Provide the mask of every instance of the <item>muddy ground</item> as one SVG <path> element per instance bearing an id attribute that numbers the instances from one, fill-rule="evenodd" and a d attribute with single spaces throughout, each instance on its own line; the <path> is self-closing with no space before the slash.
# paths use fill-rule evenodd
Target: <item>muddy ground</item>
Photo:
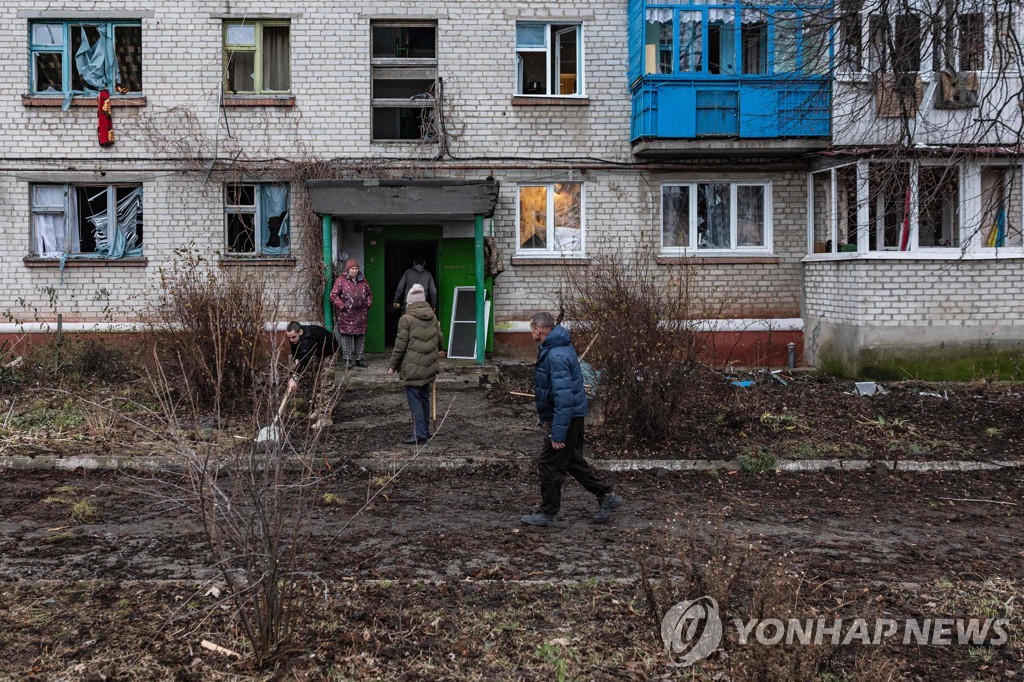
<path id="1" fill-rule="evenodd" d="M 308 551 L 317 561 L 304 583 L 293 642 L 265 669 L 199 647 L 203 639 L 246 653 L 247 643 L 230 618 L 231 606 L 209 593 L 222 586 L 196 515 L 159 497 L 180 474 L 150 479 L 127 473 L 0 470 L 0 649 L 0 679 L 581 679 L 766 679 L 856 680 L 1021 679 L 1024 668 L 1024 469 L 965 473 L 832 472 L 784 475 L 771 471 L 771 458 L 805 458 L 1021 460 L 1024 436 L 1019 385 L 889 385 L 889 395 L 866 399 L 852 394 L 852 383 L 812 377 L 788 377 L 788 387 L 765 377 L 693 421 L 689 436 L 661 449 L 614 445 L 598 414 L 591 422 L 588 446 L 596 461 L 637 457 L 729 459 L 760 456 L 769 466 L 718 473 L 609 473 L 626 502 L 606 526 L 589 523 L 596 504 L 574 482 L 567 482 L 559 528 L 535 529 L 517 521 L 538 499 L 531 459 L 540 444 L 531 402 L 508 391 L 531 392 L 528 369 L 515 369 L 496 388 L 439 394 L 439 412 L 449 414 L 421 458 L 482 456 L 498 464 L 451 470 L 407 470 L 393 483 L 360 463 L 412 453 L 396 443 L 409 431 L 408 411 L 398 387 L 347 392 L 338 408 L 324 453 L 332 468 L 318 493 Z M 741 646 L 727 634 L 725 647 L 694 668 L 678 669 L 663 651 L 657 623 L 669 605 L 713 593 L 729 617 L 807 615 L 852 618 L 1009 618 L 1011 638 L 1005 645 L 778 647 Z M 169 453 L 160 422 L 137 387 L 120 385 L 61 392 L 36 386 L 8 393 L 0 455 L 111 453 L 128 457 Z M 131 430 L 96 407 L 114 405 L 135 424 Z M 346 527 L 370 494 L 383 484 L 385 491 Z M 251 426 L 239 422 L 227 430 L 244 438 Z"/>

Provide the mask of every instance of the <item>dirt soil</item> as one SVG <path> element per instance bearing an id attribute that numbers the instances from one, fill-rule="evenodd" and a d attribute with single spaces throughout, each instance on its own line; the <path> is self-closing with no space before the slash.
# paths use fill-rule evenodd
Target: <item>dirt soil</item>
<path id="1" fill-rule="evenodd" d="M 488 391 L 439 392 L 438 416 L 448 415 L 422 457 L 486 458 L 491 464 L 452 470 L 407 470 L 345 528 L 384 478 L 362 466 L 367 458 L 408 457 L 412 451 L 398 444 L 411 427 L 400 388 L 348 391 L 339 405 L 324 453 L 332 468 L 314 515 L 310 552 L 320 559 L 302 595 L 293 644 L 266 670 L 199 647 L 204 638 L 241 653 L 248 646 L 230 619 L 231 607 L 208 593 L 219 582 L 198 519 L 187 510 L 161 501 L 151 480 L 117 472 L 0 471 L 0 641 L 0 679 L 311 679 L 532 680 L 765 679 L 853 680 L 1022 679 L 1024 675 L 1024 469 L 962 473 L 826 472 L 811 474 L 739 471 L 716 473 L 609 473 L 626 502 L 606 526 L 589 523 L 596 503 L 572 481 L 567 481 L 558 528 L 525 527 L 517 520 L 539 500 L 533 463 L 540 441 L 531 399 L 509 394 L 533 391 L 528 368 L 512 368 Z M 888 396 L 854 396 L 852 382 L 809 376 L 786 376 L 787 387 L 762 374 L 751 388 L 726 387 L 730 399 L 710 405 L 679 442 L 661 449 L 614 445 L 598 410 L 588 424 L 588 449 L 593 458 L 790 458 L 1022 460 L 1021 385 L 887 383 Z M 849 618 L 1008 618 L 1010 642 L 999 646 L 742 646 L 729 634 L 725 646 L 695 668 L 677 669 L 660 643 L 659 620 L 671 604 L 706 593 L 714 593 L 729 618 L 798 613 Z M 5 392 L 0 455 L 168 454 L 160 422 L 138 386 L 123 384 L 62 392 L 40 387 Z M 238 423 L 213 438 L 249 438 L 250 424 Z M 730 581 L 711 580 L 721 571 L 736 571 Z"/>

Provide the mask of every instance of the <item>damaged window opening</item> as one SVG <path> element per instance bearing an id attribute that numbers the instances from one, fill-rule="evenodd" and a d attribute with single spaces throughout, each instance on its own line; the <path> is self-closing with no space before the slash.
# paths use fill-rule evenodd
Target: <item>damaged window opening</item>
<path id="1" fill-rule="evenodd" d="M 230 183 L 225 186 L 225 236 L 227 254 L 234 256 L 287 256 L 290 250 L 289 186 L 285 184 L 248 183 Z"/>
<path id="2" fill-rule="evenodd" d="M 922 248 L 951 248 L 960 246 L 960 181 L 958 168 L 932 167 L 922 166 L 918 176 L 918 245 Z"/>
<path id="3" fill-rule="evenodd" d="M 439 137 L 435 114 L 437 90 L 437 23 L 413 22 L 371 22 L 371 78 L 372 140 L 436 141 Z"/>
<path id="4" fill-rule="evenodd" d="M 247 22 L 227 22 L 224 26 L 224 49 L 225 91 L 232 94 L 274 94 L 290 92 L 290 24 L 286 21 L 251 21 Z"/>
<path id="5" fill-rule="evenodd" d="M 546 96 L 578 96 L 583 94 L 583 69 L 582 26 L 578 24 L 558 24 L 519 22 L 516 26 L 517 95 Z M 668 57 L 671 61 L 671 34 L 668 38 Z M 671 23 L 667 28 L 671 32 Z"/>
<path id="6" fill-rule="evenodd" d="M 662 252 L 677 254 L 693 248 L 710 251 L 755 251 L 761 253 L 770 251 L 770 185 L 762 183 L 697 183 L 662 185 Z"/>
<path id="7" fill-rule="evenodd" d="M 44 258 L 58 258 L 87 257 L 113 259 L 142 256 L 143 242 L 143 206 L 141 185 L 40 185 L 31 185 L 33 255 Z"/>
<path id="8" fill-rule="evenodd" d="M 583 198 L 582 183 L 567 182 L 536 185 L 520 185 L 518 195 L 519 234 L 518 243 L 518 253 L 528 255 L 582 255 L 584 244 Z"/>
<path id="9" fill-rule="evenodd" d="M 30 93 L 40 95 L 94 94 L 105 89 L 113 95 L 142 95 L 142 30 L 140 22 L 80 22 L 39 21 L 29 23 L 30 79 Z"/>

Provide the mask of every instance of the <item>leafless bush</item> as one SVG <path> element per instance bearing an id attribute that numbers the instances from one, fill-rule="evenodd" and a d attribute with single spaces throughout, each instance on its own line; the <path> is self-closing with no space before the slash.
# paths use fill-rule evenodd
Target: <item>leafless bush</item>
<path id="1" fill-rule="evenodd" d="M 718 317 L 710 302 L 698 293 L 696 274 L 691 266 L 679 266 L 670 277 L 659 279 L 655 271 L 655 255 L 650 248 L 640 247 L 628 253 L 595 256 L 587 269 L 566 268 L 561 313 L 572 328 L 577 350 L 589 349 L 585 359 L 600 372 L 600 392 L 606 404 L 605 437 L 625 443 L 633 439 L 654 446 L 669 443 L 689 415 L 712 400 L 720 379 L 711 377 L 699 360 L 706 347 L 706 338 L 694 330 L 690 320 Z"/>
<path id="2" fill-rule="evenodd" d="M 321 498 L 328 471 L 323 452 L 323 432 L 291 418 L 286 410 L 276 423 L 277 397 L 270 387 L 249 385 L 249 437 L 240 439 L 217 430 L 202 442 L 192 439 L 190 429 L 181 426 L 199 415 L 186 413 L 196 405 L 198 400 L 178 396 L 157 361 L 152 379 L 176 453 L 184 465 L 185 473 L 181 479 L 155 479 L 144 483 L 143 490 L 158 500 L 158 504 L 194 515 L 202 525 L 213 565 L 223 584 L 223 591 L 211 590 L 230 610 L 249 647 L 244 656 L 258 668 L 272 663 L 285 651 L 301 615 L 297 603 L 314 579 L 317 559 L 311 546 L 312 516 Z M 253 438 L 261 427 L 273 424 L 277 426 L 277 437 L 258 444 Z M 339 396 L 331 395 L 329 409 L 333 409 Z"/>
<path id="3" fill-rule="evenodd" d="M 161 296 L 153 316 L 155 344 L 165 365 L 173 368 L 173 375 L 181 381 L 178 390 L 195 400 L 199 406 L 215 408 L 218 421 L 223 411 L 235 411 L 247 405 L 254 388 L 269 366 L 272 338 L 264 329 L 274 318 L 265 294 L 268 283 L 265 278 L 238 267 L 219 273 L 205 267 L 204 260 L 189 249 L 177 251 L 177 258 L 169 269 L 161 273 Z"/>

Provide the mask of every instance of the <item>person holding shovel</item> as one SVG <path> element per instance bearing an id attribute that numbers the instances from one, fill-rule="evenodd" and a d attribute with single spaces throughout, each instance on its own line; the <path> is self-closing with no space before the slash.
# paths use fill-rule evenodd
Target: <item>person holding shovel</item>
<path id="1" fill-rule="evenodd" d="M 593 517 L 594 523 L 604 523 L 623 500 L 605 479 L 595 472 L 583 457 L 584 423 L 588 410 L 587 398 L 579 360 L 567 330 L 556 322 L 550 314 L 541 311 L 530 319 L 531 336 L 539 345 L 535 374 L 535 401 L 540 424 L 547 432 L 538 464 L 542 503 L 539 510 L 521 517 L 523 523 L 538 526 L 555 526 L 561 502 L 561 489 L 567 473 L 572 476 L 588 491 L 598 498 L 598 511 Z"/>
<path id="2" fill-rule="evenodd" d="M 388 371 L 391 376 L 397 372 L 405 384 L 406 397 L 412 415 L 414 431 L 401 442 L 407 445 L 424 444 L 432 435 L 429 429 L 431 388 L 440 370 L 439 352 L 442 340 L 440 326 L 431 306 L 427 303 L 424 287 L 417 283 L 410 288 L 406 301 L 406 311 L 399 320 L 398 331 Z"/>
<path id="3" fill-rule="evenodd" d="M 310 415 L 315 421 L 313 428 L 318 429 L 333 425 L 331 414 L 331 403 L 335 386 L 335 354 L 338 348 L 334 335 L 324 327 L 317 325 L 303 325 L 296 321 L 290 321 L 286 329 L 286 336 L 289 340 L 292 357 L 292 375 L 288 383 L 287 391 L 289 395 L 295 391 L 304 377 L 309 377 L 314 384 L 312 407 Z"/>

